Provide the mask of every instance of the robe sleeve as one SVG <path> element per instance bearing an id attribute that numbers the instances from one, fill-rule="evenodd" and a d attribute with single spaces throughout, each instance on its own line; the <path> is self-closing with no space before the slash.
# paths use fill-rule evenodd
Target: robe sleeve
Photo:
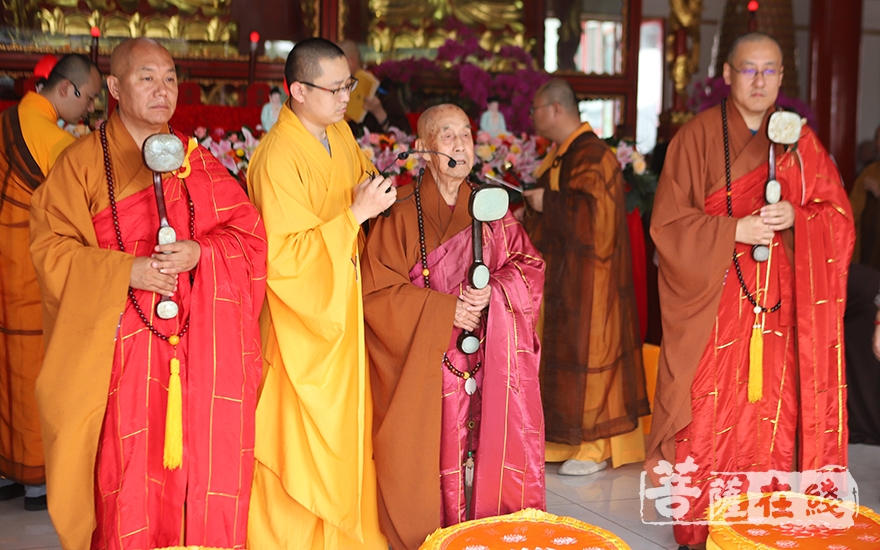
<path id="1" fill-rule="evenodd" d="M 87 170 L 78 168 L 75 155 L 67 155 L 59 160 L 55 169 L 35 193 L 32 201 L 30 222 L 31 242 L 30 248 L 41 286 L 47 342 L 51 337 L 52 326 L 62 307 L 85 307 L 81 314 L 109 310 L 121 313 L 124 307 L 134 256 L 120 251 L 99 248 L 89 207 L 93 201 L 85 183 L 88 179 Z M 93 328 L 84 323 L 81 329 L 90 333 Z"/>
<path id="2" fill-rule="evenodd" d="M 46 462 L 46 477 L 58 502 L 67 502 L 75 512 L 51 515 L 64 548 L 86 547 L 95 525 L 93 480 L 96 448 L 105 412 L 117 325 L 124 310 L 134 256 L 118 251 L 99 248 L 90 210 L 95 199 L 88 187 L 90 163 L 81 163 L 79 155 L 67 154 L 62 156 L 49 176 L 34 194 L 30 212 L 30 247 L 42 293 L 44 338 L 46 352 L 36 387 Z M 88 152 L 99 155 L 100 148 Z"/>
<path id="3" fill-rule="evenodd" d="M 661 458 L 674 462 L 674 435 L 691 421 L 690 388 L 694 374 L 711 332 L 713 319 L 719 307 L 723 281 L 735 249 L 736 219 L 706 214 L 705 209 L 709 176 L 706 154 L 707 128 L 695 119 L 680 130 L 670 144 L 656 193 L 651 223 L 651 235 L 656 244 L 660 262 L 660 299 L 664 337 L 659 366 L 651 432 L 646 450 L 646 468 L 650 473 Z M 701 322 L 681 322 L 696 319 Z"/>
<path id="4" fill-rule="evenodd" d="M 415 286 L 409 279 L 409 271 L 419 258 L 407 258 L 406 251 L 418 242 L 418 235 L 408 235 L 404 223 L 405 212 L 396 212 L 391 218 L 378 217 L 371 231 L 363 261 L 363 285 L 365 321 L 371 331 L 369 347 L 374 374 L 374 403 L 377 418 L 384 417 L 384 411 L 394 397 L 396 387 L 409 356 L 441 357 L 449 344 L 458 297 L 445 293 Z M 437 366 L 429 361 L 415 362 L 423 368 Z"/>
<path id="5" fill-rule="evenodd" d="M 268 243 L 268 288 L 278 299 L 272 303 L 274 317 L 279 311 L 275 308 L 281 308 L 298 317 L 308 330 L 329 342 L 342 335 L 351 297 L 340 285 L 349 280 L 357 269 L 357 243 L 360 228 L 350 208 L 346 208 L 337 216 L 327 221 L 322 220 L 318 215 L 321 205 L 312 204 L 307 186 L 298 167 L 287 159 L 273 157 L 258 165 L 249 175 L 253 182 L 254 196 L 266 224 Z M 302 352 L 297 346 L 283 346 L 281 350 L 286 365 L 307 364 L 301 357 L 291 357 Z"/>

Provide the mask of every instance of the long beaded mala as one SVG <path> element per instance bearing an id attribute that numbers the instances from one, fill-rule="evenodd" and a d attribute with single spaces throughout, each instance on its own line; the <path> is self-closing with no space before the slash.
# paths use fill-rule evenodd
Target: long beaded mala
<path id="1" fill-rule="evenodd" d="M 726 104 L 727 98 L 722 100 L 722 110 L 723 132 L 725 152 L 726 184 L 726 200 L 728 217 L 733 218 L 732 199 L 731 166 L 730 159 L 729 137 Z M 743 292 L 746 297 L 753 307 L 756 313 L 771 313 L 777 311 L 781 305 L 781 296 L 776 305 L 769 309 L 759 305 L 755 297 L 750 292 L 744 279 L 738 257 L 734 250 L 733 259 L 738 278 Z"/>
<path id="2" fill-rule="evenodd" d="M 763 385 L 763 327 L 766 314 L 777 311 L 781 306 L 781 296 L 773 307 L 769 309 L 759 304 L 754 295 L 750 293 L 744 279 L 736 251 L 734 250 L 733 259 L 739 282 L 743 293 L 752 305 L 755 317 L 749 342 L 749 367 L 747 393 L 749 402 L 754 403 L 762 399 Z M 726 98 L 721 103 L 725 155 L 726 185 L 726 201 L 728 217 L 733 219 L 731 170 L 728 123 L 727 117 Z M 768 279 L 770 267 L 768 263 L 767 270 Z"/>
<path id="3" fill-rule="evenodd" d="M 471 499 L 475 464 L 474 433 L 476 422 L 473 416 L 473 396 L 476 392 L 477 388 L 475 376 L 482 367 L 482 362 L 477 362 L 474 368 L 469 371 L 462 371 L 456 368 L 444 352 L 443 364 L 452 374 L 465 381 L 465 391 L 469 397 L 468 409 L 468 418 L 466 425 L 468 432 L 468 447 L 467 456 L 463 464 L 465 476 L 464 483 L 466 506 L 465 515 L 466 519 L 470 517 Z M 414 192 L 418 224 L 422 271 L 426 288 L 430 289 L 429 270 L 427 261 L 426 244 L 424 225 L 420 194 L 421 176 L 415 186 Z"/>
<path id="4" fill-rule="evenodd" d="M 158 338 L 169 343 L 173 348 L 174 356 L 171 360 L 170 367 L 168 410 L 166 414 L 166 426 L 165 447 L 163 463 L 168 469 L 180 468 L 182 461 L 182 431 L 180 387 L 180 364 L 177 356 L 177 345 L 189 329 L 190 317 L 189 311 L 179 334 L 166 335 L 158 331 L 145 314 L 136 297 L 133 289 L 128 287 L 128 296 L 136 312 L 147 329 Z M 100 127 L 100 136 L 112 218 L 118 246 L 120 251 L 125 252 L 124 242 L 121 233 L 114 188 L 113 173 L 106 133 L 106 121 Z M 189 212 L 189 226 L 191 240 L 195 235 L 195 214 L 193 201 L 187 192 Z M 192 284 L 193 276 L 190 272 L 190 280 Z"/>

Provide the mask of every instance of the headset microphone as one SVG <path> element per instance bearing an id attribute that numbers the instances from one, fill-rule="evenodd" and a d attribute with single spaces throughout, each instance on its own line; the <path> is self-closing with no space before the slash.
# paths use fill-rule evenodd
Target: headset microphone
<path id="1" fill-rule="evenodd" d="M 447 154 L 439 151 L 423 150 L 412 150 L 399 153 L 395 159 L 382 170 L 380 172 L 384 177 L 387 170 L 398 160 L 405 160 L 412 154 L 435 154 L 447 157 L 448 159 L 447 166 L 451 168 L 456 167 L 458 163 L 454 158 Z M 390 216 L 391 209 L 390 207 L 381 213 L 385 217 Z M 390 192 L 390 187 L 386 192 Z"/>

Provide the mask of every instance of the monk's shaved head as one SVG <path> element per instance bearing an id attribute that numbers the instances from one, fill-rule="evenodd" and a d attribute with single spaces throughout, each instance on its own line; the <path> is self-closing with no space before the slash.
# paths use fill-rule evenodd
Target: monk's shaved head
<path id="1" fill-rule="evenodd" d="M 149 38 L 140 37 L 127 40 L 118 45 L 112 52 L 110 60 L 110 75 L 120 78 L 131 70 L 131 62 L 136 56 L 135 54 L 143 52 L 153 53 L 170 57 L 170 53 L 160 44 L 154 40 Z"/>
<path id="2" fill-rule="evenodd" d="M 100 74 L 97 66 L 86 56 L 82 54 L 67 54 L 60 59 L 53 67 L 43 88 L 47 90 L 53 89 L 61 83 L 68 80 L 77 86 L 82 86 L 91 79 L 93 71 Z"/>
<path id="3" fill-rule="evenodd" d="M 753 32 L 741 36 L 736 39 L 731 46 L 727 60 L 728 64 L 734 65 L 737 60 L 737 56 L 741 47 L 747 44 L 752 44 L 764 42 L 772 43 L 778 53 L 778 64 L 782 66 L 783 55 L 779 43 L 772 37 L 766 34 L 757 32 Z"/>
<path id="4" fill-rule="evenodd" d="M 560 79 L 552 79 L 541 86 L 536 93 L 536 98 L 538 98 L 544 103 L 556 103 L 560 105 L 563 111 L 576 117 L 580 117 L 579 112 L 577 98 L 572 87 L 567 81 Z"/>
<path id="5" fill-rule="evenodd" d="M 345 53 L 334 43 L 322 38 L 309 38 L 296 44 L 288 56 L 285 66 L 285 78 L 288 85 L 298 82 L 314 82 L 322 76 L 323 72 L 321 65 L 322 60 L 333 60 L 345 57 Z"/>
<path id="6" fill-rule="evenodd" d="M 419 119 L 417 131 L 418 137 L 427 144 L 432 144 L 436 142 L 437 135 L 448 125 L 447 123 L 454 120 L 469 122 L 467 115 L 460 107 L 450 104 L 442 104 L 426 109 Z"/>

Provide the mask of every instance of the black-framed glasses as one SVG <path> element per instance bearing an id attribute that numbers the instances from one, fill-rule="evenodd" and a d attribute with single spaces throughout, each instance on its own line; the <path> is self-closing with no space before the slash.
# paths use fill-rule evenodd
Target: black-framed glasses
<path id="1" fill-rule="evenodd" d="M 314 88 L 329 92 L 335 97 L 341 92 L 347 92 L 351 93 L 357 88 L 358 82 L 357 78 L 352 77 L 347 84 L 335 89 L 331 89 L 314 84 L 309 82 L 301 81 L 299 82 L 301 83 Z"/>
<path id="2" fill-rule="evenodd" d="M 770 68 L 760 71 L 753 67 L 745 68 L 741 70 L 731 66 L 734 71 L 749 79 L 755 79 L 759 73 L 765 80 L 768 80 L 777 77 L 782 72 L 776 69 Z"/>
<path id="3" fill-rule="evenodd" d="M 81 93 L 75 83 L 69 78 L 62 74 L 58 74 L 60 76 L 69 82 L 74 89 L 74 93 L 75 97 L 79 98 L 81 97 Z"/>

